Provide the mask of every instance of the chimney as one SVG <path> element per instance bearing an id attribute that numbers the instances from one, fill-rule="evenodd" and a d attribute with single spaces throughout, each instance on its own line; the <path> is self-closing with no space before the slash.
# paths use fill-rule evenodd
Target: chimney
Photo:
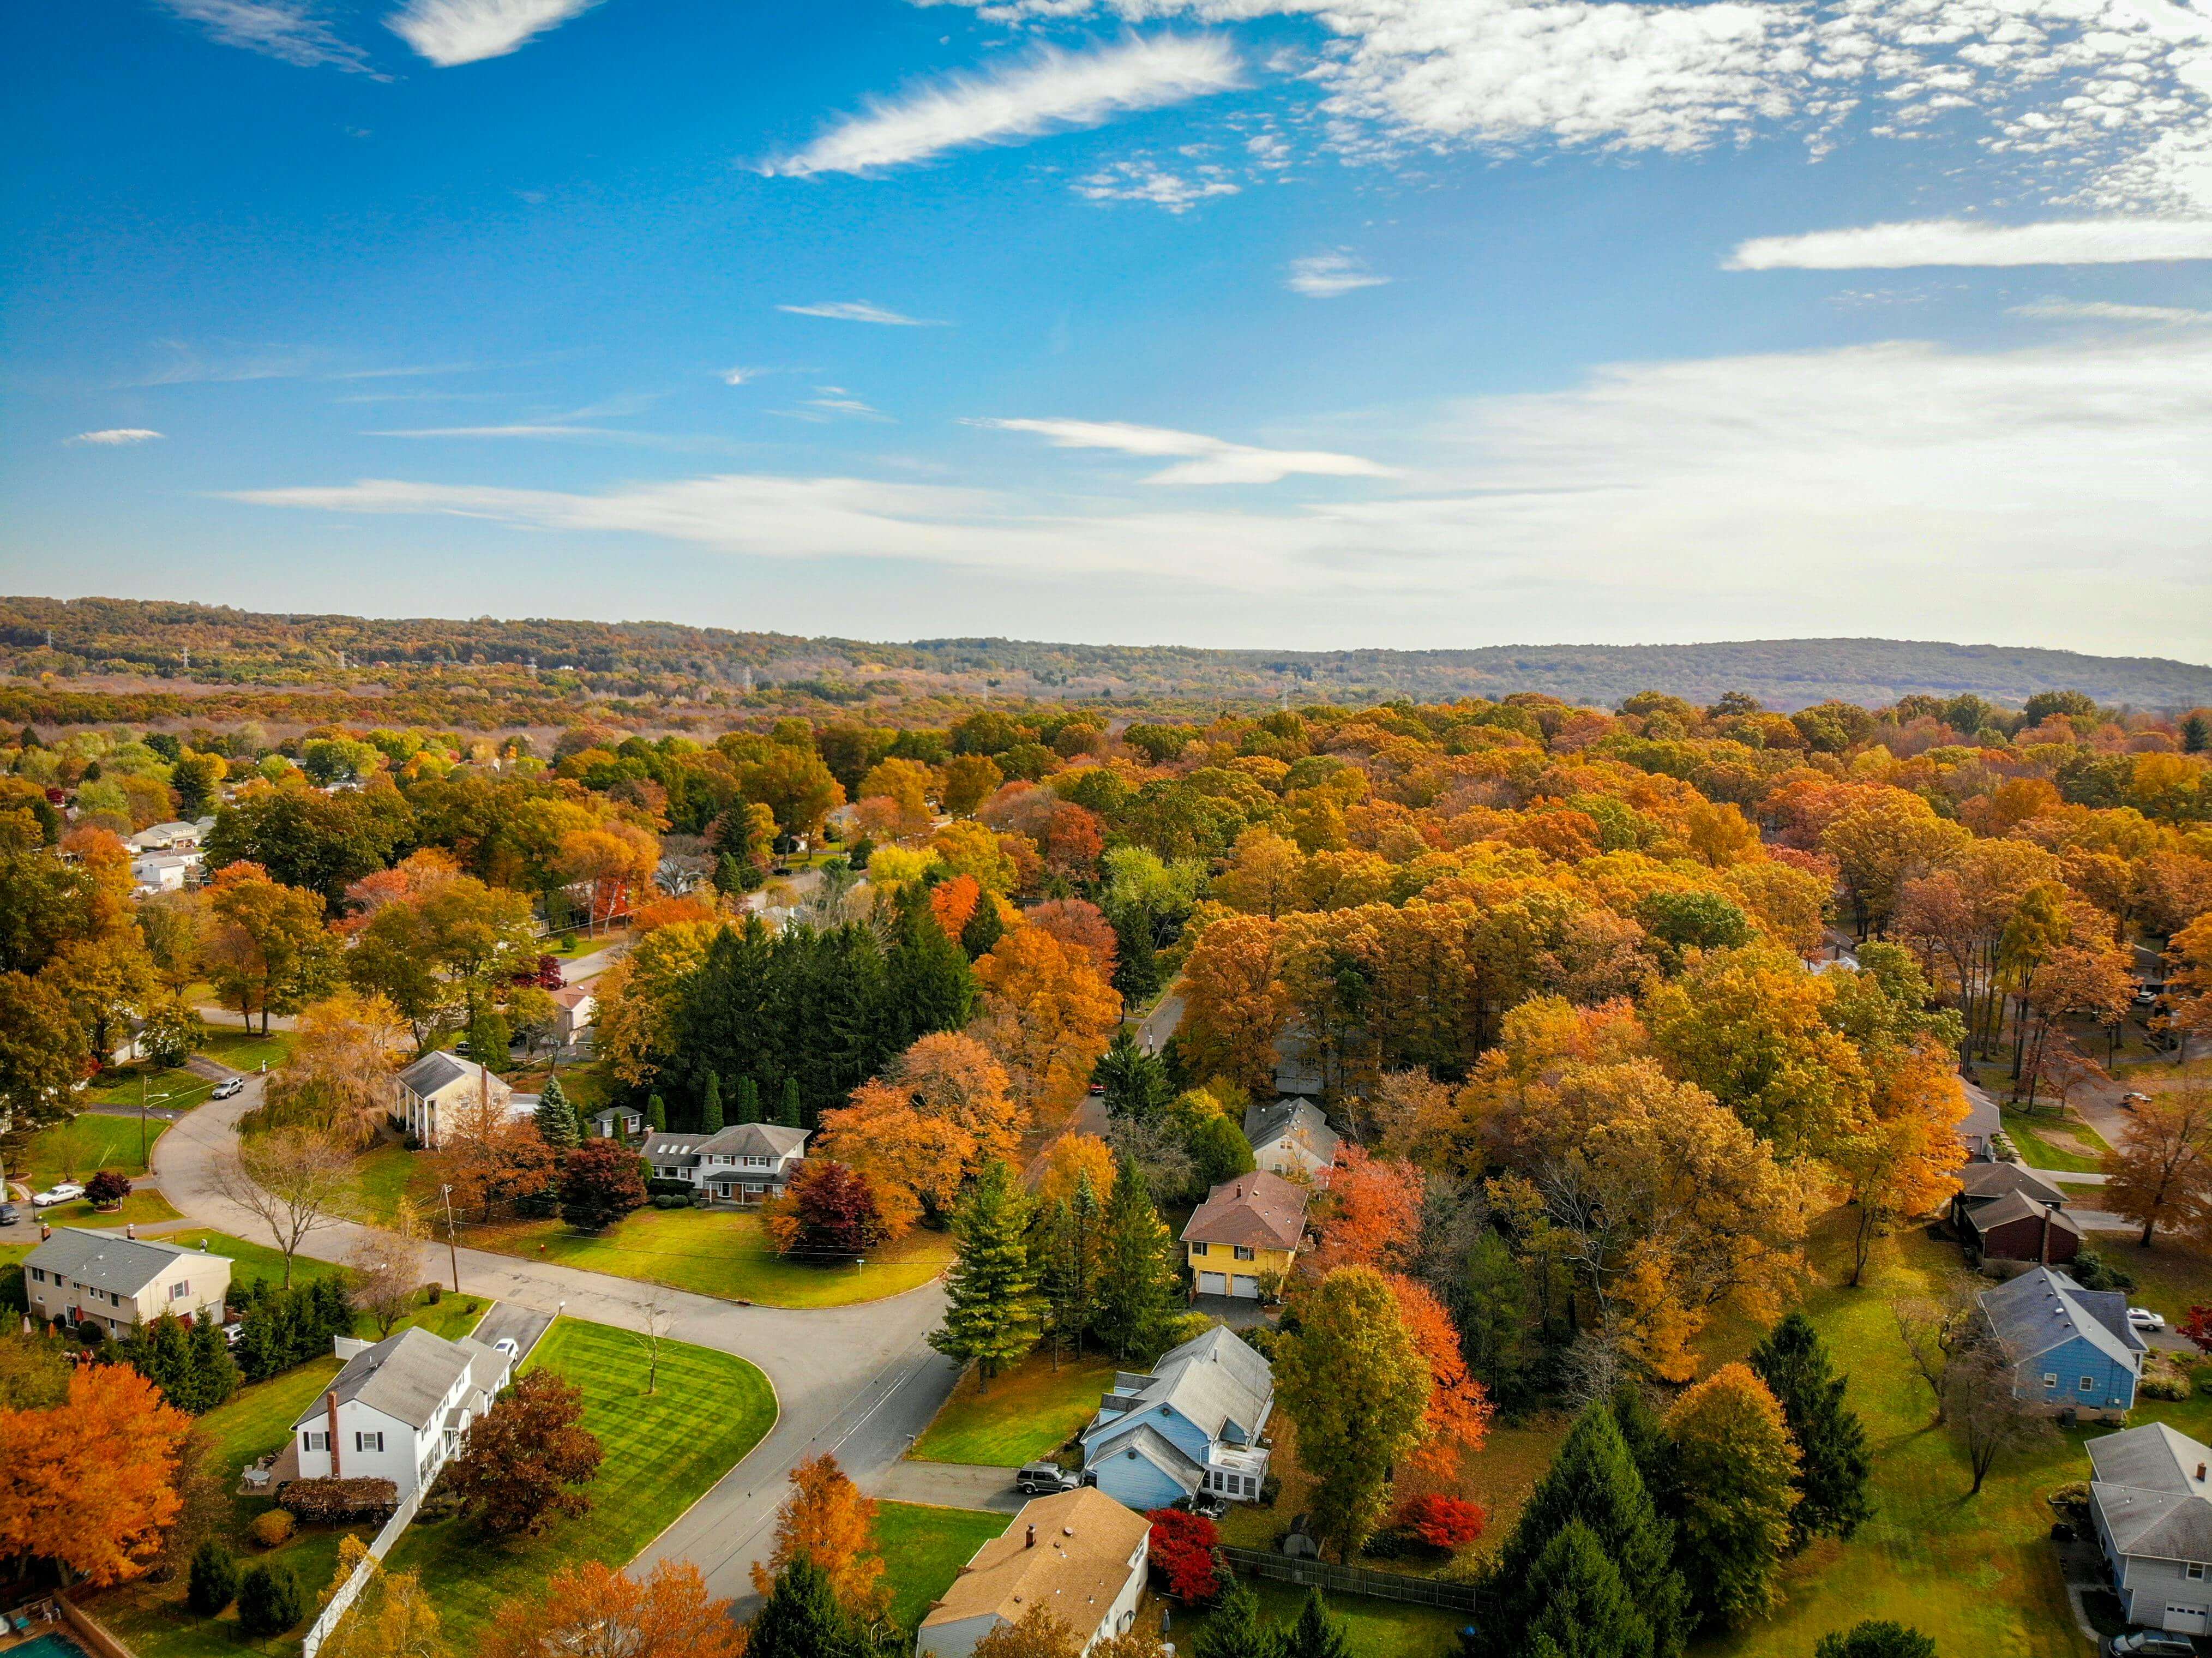
<path id="1" fill-rule="evenodd" d="M 1027 1526 L 1024 1549 L 1034 1548 L 1036 1539 L 1036 1527 L 1033 1523 Z M 2200 1469 L 2200 1479 L 2203 1474 Z"/>
<path id="2" fill-rule="evenodd" d="M 338 1403 L 334 1389 L 325 1394 L 327 1436 L 331 1479 L 341 1478 L 338 1418 Z"/>
<path id="3" fill-rule="evenodd" d="M 2039 1259 L 2041 1265 L 2047 1268 L 2050 1264 L 2051 1208 L 2047 1204 L 2043 1206 L 2040 1237 Z"/>
<path id="4" fill-rule="evenodd" d="M 2195 1479 L 2199 1482 L 2204 1481 L 2207 1476 L 2207 1465 L 2201 1461 L 2197 1467 L 2195 1476 Z"/>

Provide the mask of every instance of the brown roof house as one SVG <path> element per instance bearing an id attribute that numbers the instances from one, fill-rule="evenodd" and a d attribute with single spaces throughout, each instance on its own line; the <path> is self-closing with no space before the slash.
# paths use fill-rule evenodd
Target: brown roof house
<path id="1" fill-rule="evenodd" d="M 916 1644 L 916 1658 L 968 1658 L 979 1641 L 995 1629 L 1019 1623 L 1032 1612 L 1044 1611 L 1074 1631 L 1086 1653 L 1095 1643 L 1127 1632 L 1133 1626 L 1146 1576 L 1150 1522 L 1093 1488 L 1084 1487 L 1027 1503 L 1004 1535 L 983 1544 L 921 1622 Z"/>
<path id="2" fill-rule="evenodd" d="M 1303 1237 L 1310 1188 L 1269 1172 L 1255 1170 L 1216 1186 L 1182 1230 L 1188 1260 L 1199 1294 L 1257 1300 L 1286 1278 Z"/>
<path id="3" fill-rule="evenodd" d="M 1977 1261 L 1995 1260 L 2032 1261 L 2052 1266 L 2072 1260 L 2082 1245 L 2083 1236 L 2078 1224 L 2063 1213 L 2064 1192 L 2039 1172 L 2013 1163 L 1969 1163 L 1958 1171 L 1960 1188 L 1952 1199 L 1951 1218 L 1968 1256 Z"/>

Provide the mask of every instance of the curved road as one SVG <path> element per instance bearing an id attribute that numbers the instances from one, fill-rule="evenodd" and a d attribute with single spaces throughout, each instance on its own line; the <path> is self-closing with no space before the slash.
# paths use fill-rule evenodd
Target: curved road
<path id="1" fill-rule="evenodd" d="M 942 1317 L 943 1290 L 935 1283 L 887 1300 L 845 1308 L 811 1310 L 752 1307 L 607 1275 L 475 1250 L 461 1250 L 459 1263 L 463 1291 L 552 1314 L 558 1311 L 619 1327 L 643 1329 L 647 1303 L 658 1303 L 670 1337 L 740 1356 L 762 1369 L 775 1389 L 780 1415 L 761 1443 L 638 1557 L 641 1570 L 663 1558 L 690 1559 L 701 1568 L 711 1593 L 737 1600 L 741 1616 L 751 1609 L 750 1565 L 766 1553 L 790 1468 L 802 1458 L 830 1449 L 863 1490 L 875 1490 L 951 1390 L 957 1371 L 924 1342 Z M 193 1220 L 252 1241 L 266 1237 L 266 1226 L 216 1188 L 216 1160 L 234 1143 L 238 1117 L 259 1102 L 258 1077 L 240 1096 L 204 1105 L 169 1128 L 155 1147 L 153 1175 L 167 1200 Z M 342 1260 L 362 1229 L 349 1224 L 315 1231 L 300 1253 L 323 1260 Z M 191 1227 L 171 1224 L 165 1231 L 188 1239 Z M 714 1399 L 696 1403 L 702 1414 L 718 1408 Z"/>

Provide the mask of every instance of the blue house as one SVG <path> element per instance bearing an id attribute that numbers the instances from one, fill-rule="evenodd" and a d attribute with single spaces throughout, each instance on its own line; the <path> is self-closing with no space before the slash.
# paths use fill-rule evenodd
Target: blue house
<path id="1" fill-rule="evenodd" d="M 2013 1364 L 2014 1397 L 2031 1400 L 2055 1412 L 2069 1409 L 2093 1419 L 2124 1418 L 2134 1403 L 2146 1343 L 2126 1323 L 2126 1297 L 2117 1291 L 2088 1291 L 2063 1272 L 2038 1266 L 1978 1297 L 1983 1317 Z"/>
<path id="2" fill-rule="evenodd" d="M 1226 1327 L 1218 1327 L 1164 1355 L 1149 1376 L 1121 1372 L 1081 1438 L 1085 1470 L 1105 1494 L 1140 1514 L 1194 1495 L 1202 1489 L 1230 1500 L 1257 1500 L 1269 1456 L 1260 1438 L 1273 1408 L 1272 1369 L 1261 1355 Z"/>

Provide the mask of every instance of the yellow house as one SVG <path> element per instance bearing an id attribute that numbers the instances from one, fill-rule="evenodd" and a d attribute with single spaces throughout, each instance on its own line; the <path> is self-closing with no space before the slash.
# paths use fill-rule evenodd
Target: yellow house
<path id="1" fill-rule="evenodd" d="M 1199 1294 L 1256 1299 L 1280 1284 L 1288 1273 L 1302 1240 L 1309 1189 L 1271 1172 L 1257 1171 L 1239 1175 L 1214 1187 L 1182 1230 L 1188 1264 Z"/>

